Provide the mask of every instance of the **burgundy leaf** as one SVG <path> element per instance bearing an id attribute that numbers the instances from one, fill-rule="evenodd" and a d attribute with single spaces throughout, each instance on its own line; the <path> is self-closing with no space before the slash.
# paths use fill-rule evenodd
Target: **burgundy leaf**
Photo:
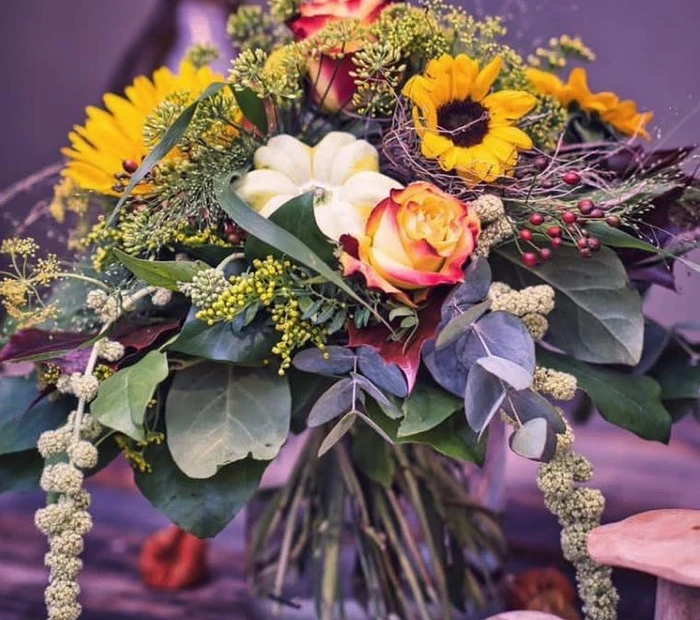
<path id="1" fill-rule="evenodd" d="M 81 346 L 88 342 L 95 335 L 88 333 L 52 332 L 33 328 L 18 331 L 12 335 L 9 341 L 0 351 L 0 363 L 8 361 L 19 361 L 41 355 L 44 359 L 50 359 L 53 352 L 58 356 Z"/>
<path id="2" fill-rule="evenodd" d="M 359 330 L 351 322 L 349 329 L 349 347 L 369 346 L 377 350 L 385 362 L 396 364 L 403 372 L 406 377 L 409 393 L 412 391 L 416 381 L 421 361 L 421 353 L 425 344 L 436 337 L 440 319 L 440 312 L 444 295 L 439 298 L 434 299 L 429 305 L 419 312 L 419 327 L 406 347 L 406 342 L 396 341 L 391 341 L 389 331 L 386 327 L 381 325 Z"/>

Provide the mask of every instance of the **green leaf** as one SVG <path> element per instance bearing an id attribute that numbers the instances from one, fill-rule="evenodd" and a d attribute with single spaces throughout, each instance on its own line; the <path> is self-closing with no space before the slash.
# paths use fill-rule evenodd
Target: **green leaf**
<path id="1" fill-rule="evenodd" d="M 311 428 L 321 426 L 342 415 L 353 409 L 354 403 L 353 398 L 354 392 L 352 379 L 346 378 L 335 383 L 325 392 L 320 396 L 311 409 L 307 419 L 307 426 Z"/>
<path id="2" fill-rule="evenodd" d="M 399 419 L 403 417 L 403 413 L 396 404 L 385 395 L 378 386 L 364 376 L 356 373 L 351 373 L 351 377 L 359 389 L 374 400 L 388 417 L 395 419 Z"/>
<path id="3" fill-rule="evenodd" d="M 16 491 L 27 492 L 39 489 L 39 482 L 44 464 L 44 460 L 36 449 L 13 452 L 14 453 L 0 455 L 0 494 L 9 491 Z"/>
<path id="4" fill-rule="evenodd" d="M 546 339 L 558 348 L 583 361 L 598 363 L 616 363 L 634 365 L 638 363 L 642 353 L 644 326 L 641 297 L 630 286 L 624 266 L 612 250 L 603 248 L 588 259 L 582 259 L 574 248 L 563 247 L 558 250 L 554 259 L 534 268 L 528 267 L 522 263 L 519 252 L 513 244 L 497 248 L 496 253 L 502 258 L 495 269 L 501 277 L 519 288 L 545 283 L 553 287 L 556 295 L 554 309 L 548 316 L 550 326 Z"/>
<path id="5" fill-rule="evenodd" d="M 138 441 L 144 440 L 145 436 L 143 424 L 145 412 L 157 386 L 168 377 L 167 355 L 159 351 L 151 351 L 134 365 L 122 369 L 102 382 L 97 396 L 90 406 L 90 412 L 106 426 L 121 432 Z"/>
<path id="6" fill-rule="evenodd" d="M 350 411 L 340 419 L 338 423 L 331 429 L 322 442 L 318 450 L 318 457 L 321 457 L 340 441 L 347 433 L 351 429 L 358 417 L 354 411 Z"/>
<path id="7" fill-rule="evenodd" d="M 661 387 L 663 399 L 700 399 L 700 366 L 691 359 L 687 352 L 677 345 L 671 345 L 662 355 L 650 373 L 658 382 Z"/>
<path id="8" fill-rule="evenodd" d="M 279 339 L 279 335 L 272 326 L 267 325 L 262 321 L 256 321 L 246 326 L 238 333 L 234 332 L 230 323 L 221 322 L 211 326 L 195 318 L 196 310 L 192 310 L 189 315 L 177 339 L 168 346 L 168 350 L 214 361 L 228 362 L 247 365 L 259 363 L 271 356 L 271 350 Z"/>
<path id="9" fill-rule="evenodd" d="M 428 445 L 438 452 L 451 458 L 480 464 L 484 462 L 486 445 L 486 432 L 480 439 L 475 432 L 470 429 L 463 415 L 458 414 L 452 415 L 438 425 L 424 432 L 402 437 L 398 436 L 399 422 L 386 417 L 373 402 L 367 405 L 367 416 L 389 436 L 395 443 L 402 444 L 414 443 Z"/>
<path id="10" fill-rule="evenodd" d="M 209 267 L 206 263 L 199 261 L 153 261 L 137 258 L 125 253 L 117 248 L 113 248 L 113 252 L 120 262 L 139 279 L 150 285 L 174 291 L 178 290 L 178 282 L 190 282 L 194 276 L 200 271 Z"/>
<path id="11" fill-rule="evenodd" d="M 135 473 L 135 482 L 142 493 L 154 506 L 181 528 L 201 538 L 212 537 L 219 533 L 245 506 L 257 489 L 268 462 L 249 459 L 242 460 L 223 467 L 212 477 L 205 480 L 197 480 L 189 478 L 178 469 L 171 456 L 166 445 L 150 445 L 145 452 L 145 458 L 152 467 L 152 473 Z"/>
<path id="12" fill-rule="evenodd" d="M 176 373 L 166 401 L 166 421 L 168 446 L 177 465 L 188 477 L 201 479 L 210 478 L 224 465 L 251 457 L 257 460 L 271 460 L 277 455 L 289 432 L 291 409 L 291 396 L 287 379 L 268 369 L 248 369 L 230 365 L 206 362 Z"/>
<path id="13" fill-rule="evenodd" d="M 244 116 L 248 120 L 264 135 L 268 133 L 268 121 L 266 112 L 264 102 L 252 89 L 246 87 L 241 89 L 233 88 L 233 93 L 237 103 Z"/>
<path id="14" fill-rule="evenodd" d="M 392 485 L 395 472 L 395 462 L 391 455 L 391 446 L 375 432 L 366 426 L 360 424 L 353 439 L 352 448 L 353 461 L 357 466 L 367 477 L 388 488 Z"/>
<path id="15" fill-rule="evenodd" d="M 491 306 L 491 301 L 488 299 L 470 307 L 466 310 L 449 321 L 439 333 L 435 343 L 436 350 L 440 350 L 448 346 L 465 334 L 471 327 Z"/>
<path id="16" fill-rule="evenodd" d="M 41 395 L 37 386 L 36 376 L 26 377 L 5 377 L 0 380 L 0 402 L 2 409 L 0 416 L 0 455 L 21 452 L 34 448 L 42 432 L 55 429 L 64 423 L 75 402 L 72 397 L 44 398 L 37 402 Z"/>
<path id="17" fill-rule="evenodd" d="M 195 101 L 186 108 L 164 134 L 161 140 L 145 158 L 130 180 L 125 190 L 111 214 L 108 223 L 112 225 L 133 190 L 155 166 L 162 159 L 177 145 L 187 129 L 200 103 L 227 87 L 227 83 L 211 83 Z"/>
<path id="18" fill-rule="evenodd" d="M 619 248 L 637 249 L 644 251 L 666 258 L 671 258 L 679 261 L 696 272 L 700 272 L 700 265 L 681 256 L 658 247 L 648 242 L 633 236 L 623 230 L 608 225 L 601 222 L 588 222 L 587 227 L 591 234 L 600 240 L 603 245 Z"/>
<path id="19" fill-rule="evenodd" d="M 404 403 L 405 416 L 399 425 L 397 433 L 399 438 L 405 437 L 425 432 L 439 425 L 457 411 L 462 410 L 462 400 L 444 390 L 425 381 L 419 381 Z"/>
<path id="20" fill-rule="evenodd" d="M 260 215 L 235 194 L 230 183 L 231 175 L 227 174 L 219 177 L 214 183 L 217 200 L 224 211 L 242 228 L 253 236 L 277 249 L 296 261 L 306 266 L 325 278 L 362 305 L 376 315 L 376 311 L 360 297 L 355 292 L 345 281 L 339 273 L 334 270 L 320 257 L 292 234 Z"/>
<path id="21" fill-rule="evenodd" d="M 280 207 L 269 217 L 269 221 L 273 222 L 291 234 L 304 244 L 324 262 L 328 264 L 332 264 L 337 262 L 334 256 L 335 245 L 322 233 L 316 224 L 314 213 L 314 196 L 313 191 L 291 199 Z M 268 256 L 280 258 L 285 255 L 285 252 L 254 237 L 249 237 L 245 246 L 246 258 L 250 261 L 256 258 L 263 259 Z M 331 312 L 335 309 L 331 308 Z"/>
<path id="22" fill-rule="evenodd" d="M 634 433 L 645 439 L 655 440 L 667 443 L 670 438 L 672 420 L 670 415 L 661 402 L 661 389 L 658 383 L 649 377 L 621 373 L 602 367 L 597 367 L 578 361 L 566 356 L 538 349 L 538 363 L 544 366 L 572 374 L 577 378 L 578 386 L 588 394 L 603 417 L 610 422 Z"/>

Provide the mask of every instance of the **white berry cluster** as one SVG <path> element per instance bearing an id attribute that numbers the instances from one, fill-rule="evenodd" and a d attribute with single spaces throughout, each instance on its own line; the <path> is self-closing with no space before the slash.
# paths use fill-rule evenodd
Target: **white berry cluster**
<path id="1" fill-rule="evenodd" d="M 577 388 L 577 381 L 576 377 L 567 373 L 548 368 L 538 366 L 535 371 L 533 382 L 533 388 L 540 393 L 549 395 L 558 400 L 567 401 L 573 399 Z"/>
<path id="2" fill-rule="evenodd" d="M 619 596 L 611 580 L 611 569 L 593 561 L 588 554 L 587 541 L 589 533 L 599 525 L 605 502 L 602 494 L 599 490 L 575 485 L 591 480 L 593 469 L 589 460 L 572 451 L 573 433 L 567 425 L 567 432 L 559 436 L 556 455 L 552 460 L 540 466 L 537 482 L 544 495 L 545 505 L 557 517 L 562 528 L 561 543 L 564 557 L 575 566 L 579 593 L 583 604 L 585 620 L 616 620 Z"/>
<path id="3" fill-rule="evenodd" d="M 90 495 L 83 487 L 85 470 L 93 469 L 98 463 L 98 450 L 92 442 L 102 433 L 102 425 L 91 415 L 76 410 L 70 414 L 64 426 L 41 434 L 37 446 L 41 456 L 47 460 L 40 481 L 41 488 L 55 498 L 53 502 L 37 511 L 35 515 L 35 526 L 48 537 L 49 551 L 45 557 L 45 563 L 49 570 L 49 582 L 45 594 L 48 620 L 77 620 L 81 614 L 81 606 L 78 601 L 80 590 L 77 580 L 83 563 L 78 557 L 84 549 L 83 537 L 91 530 L 93 523 L 89 511 Z M 79 403 L 79 408 L 85 405 L 84 400 Z"/>
<path id="4" fill-rule="evenodd" d="M 515 290 L 505 283 L 496 282 L 491 285 L 489 292 L 489 297 L 492 303 L 491 311 L 504 311 L 521 318 L 534 340 L 542 340 L 549 326 L 546 316 L 554 309 L 554 289 L 548 285 L 538 285 L 525 288 L 521 290 Z"/>

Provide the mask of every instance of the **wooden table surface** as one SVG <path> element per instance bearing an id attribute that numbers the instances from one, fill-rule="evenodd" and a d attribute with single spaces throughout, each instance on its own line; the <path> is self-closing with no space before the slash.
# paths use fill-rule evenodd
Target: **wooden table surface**
<path id="1" fill-rule="evenodd" d="M 140 582 L 137 571 L 138 552 L 144 537 L 167 523 L 135 490 L 96 483 L 92 487 L 95 528 L 87 537 L 84 572 L 81 578 L 84 620 L 225 620 L 251 618 L 246 609 L 246 594 L 241 569 L 244 540 L 241 515 L 212 542 L 211 579 L 206 585 L 186 592 L 166 594 L 149 591 Z M 700 487 L 697 480 L 700 467 L 700 424 L 689 419 L 677 424 L 670 447 L 646 442 L 597 420 L 587 426 L 576 428 L 578 450 L 592 458 L 596 466 L 595 484 L 602 488 L 607 498 L 606 521 L 613 521 L 648 509 L 665 507 L 700 509 Z M 0 495 L 0 620 L 44 620 L 42 595 L 47 574 L 42 564 L 47 542 L 33 527 L 33 511 L 44 502 L 40 493 Z M 516 571 L 535 566 L 554 566 L 570 571 L 559 550 L 559 531 L 555 518 L 543 508 L 541 496 L 534 483 L 536 466 L 510 454 L 507 461 L 508 499 L 505 524 L 511 550 L 508 569 Z M 623 600 L 619 620 L 647 620 L 653 617 L 654 579 L 626 571 L 615 571 Z"/>

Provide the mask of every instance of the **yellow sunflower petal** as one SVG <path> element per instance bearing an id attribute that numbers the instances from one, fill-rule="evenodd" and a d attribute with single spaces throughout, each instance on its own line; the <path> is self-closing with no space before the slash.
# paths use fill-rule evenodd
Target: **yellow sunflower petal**
<path id="1" fill-rule="evenodd" d="M 460 54 L 455 59 L 452 70 L 452 100 L 464 100 L 468 98 L 473 84 L 479 72 L 478 63 L 464 54 Z"/>
<path id="2" fill-rule="evenodd" d="M 475 79 L 471 91 L 471 100 L 479 102 L 486 96 L 494 82 L 498 76 L 502 67 L 502 60 L 499 55 L 481 70 Z"/>
<path id="3" fill-rule="evenodd" d="M 424 135 L 421 146 L 422 153 L 426 158 L 435 159 L 454 146 L 452 140 L 435 132 L 429 132 Z"/>
<path id="4" fill-rule="evenodd" d="M 491 127 L 488 134 L 507 142 L 522 150 L 529 150 L 533 148 L 533 143 L 531 138 L 522 130 L 518 128 L 510 126 Z"/>
<path id="5" fill-rule="evenodd" d="M 481 104 L 488 109 L 491 117 L 498 119 L 506 119 L 510 121 L 519 119 L 533 109 L 537 101 L 535 96 L 529 93 L 522 91 L 505 90 L 493 93 L 485 97 Z"/>
<path id="6" fill-rule="evenodd" d="M 552 96 L 559 99 L 564 87 L 564 82 L 555 75 L 550 72 L 528 67 L 526 70 L 526 75 L 530 82 L 535 88 L 538 91 L 544 95 Z"/>

